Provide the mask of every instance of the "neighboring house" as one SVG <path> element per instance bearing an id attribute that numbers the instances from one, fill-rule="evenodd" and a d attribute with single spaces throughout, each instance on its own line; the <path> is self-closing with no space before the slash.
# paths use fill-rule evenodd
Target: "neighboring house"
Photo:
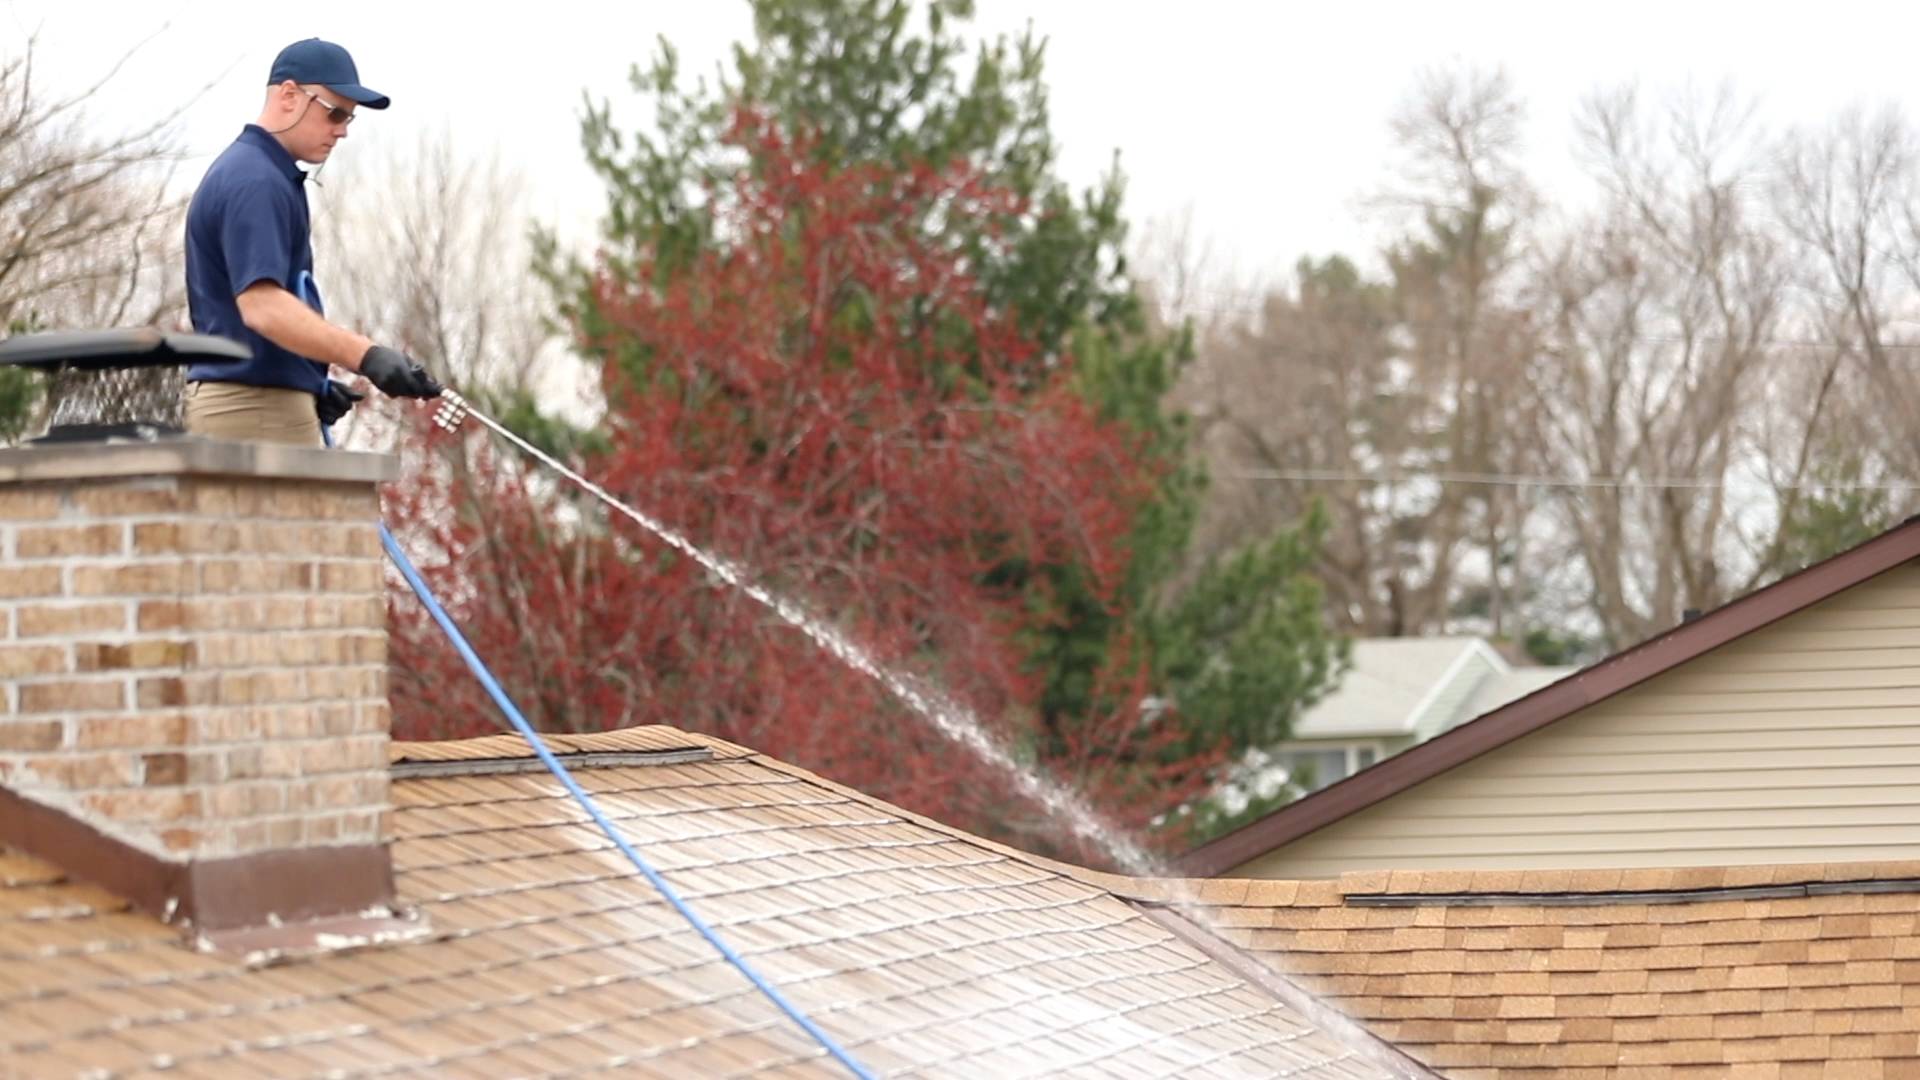
<path id="1" fill-rule="evenodd" d="M 1464 1080 L 1679 1080 L 1683 1078 L 1920 1077 L 1920 861 L 1655 870 L 1365 872 L 1317 882 L 1218 880 L 1205 883 L 1224 936 L 1256 952 L 1336 1008 L 1442 1074 Z"/>
<path id="2" fill-rule="evenodd" d="M 1180 861 L 1188 874 L 1325 879 L 1356 870 L 1655 867 L 1831 862 L 1920 857 L 1920 563 L 1920 520 L 1916 520 L 1573 674 L 1200 847 Z"/>
<path id="3" fill-rule="evenodd" d="M 1264 763 L 1249 786 L 1268 789 L 1290 780 L 1307 792 L 1323 788 L 1573 672 L 1571 667 L 1514 667 L 1479 637 L 1357 639 L 1352 646 L 1351 665 L 1337 687 L 1295 721 L 1292 739 L 1263 754 Z"/>

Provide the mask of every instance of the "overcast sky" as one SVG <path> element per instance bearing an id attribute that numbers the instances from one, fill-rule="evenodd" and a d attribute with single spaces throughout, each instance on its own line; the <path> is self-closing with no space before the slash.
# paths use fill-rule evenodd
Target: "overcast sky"
<path id="1" fill-rule="evenodd" d="M 1189 212 L 1218 269 L 1271 274 L 1302 254 L 1361 249 L 1371 238 L 1354 197 L 1388 175 L 1388 117 L 1421 67 L 1459 61 L 1504 66 L 1529 102 L 1529 162 L 1549 196 L 1570 191 L 1569 116 L 1583 94 L 1635 78 L 1651 89 L 1728 82 L 1757 98 L 1770 127 L 1817 121 L 1850 101 L 1902 101 L 1915 95 L 1920 4 L 1665 1 L 1598 4 L 1425 2 L 1312 4 L 1218 0 L 981 0 L 977 32 L 1015 31 L 1028 23 L 1049 40 L 1047 67 L 1064 174 L 1077 185 L 1092 182 L 1117 150 L 1129 181 L 1128 213 L 1137 226 Z M 532 181 L 535 214 L 572 232 L 592 222 L 600 196 L 579 155 L 577 117 L 582 91 L 631 101 L 625 71 L 664 34 L 680 48 L 689 71 L 708 71 L 750 27 L 744 0 L 595 3 L 555 0 L 515 5 L 304 2 L 272 4 L 167 0 L 0 0 L 9 55 L 37 28 L 40 76 L 57 86 L 82 85 L 138 40 L 159 33 L 110 86 L 97 115 L 121 121 L 175 112 L 191 159 L 182 170 L 187 184 L 257 111 L 271 58 L 287 41 L 319 35 L 352 50 L 365 83 L 393 97 L 394 108 L 360 121 L 328 170 L 326 198 L 352 198 L 353 154 L 446 127 L 467 152 L 497 151 Z"/>

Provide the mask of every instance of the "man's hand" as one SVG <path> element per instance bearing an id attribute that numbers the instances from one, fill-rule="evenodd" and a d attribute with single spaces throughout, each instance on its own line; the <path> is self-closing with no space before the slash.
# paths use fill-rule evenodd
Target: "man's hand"
<path id="1" fill-rule="evenodd" d="M 367 350 L 361 360 L 358 370 L 386 395 L 395 397 L 432 398 L 438 397 L 443 389 L 425 370 L 422 366 L 399 351 L 384 346 L 376 345 Z"/>
<path id="2" fill-rule="evenodd" d="M 350 389 L 344 384 L 328 378 L 326 390 L 315 398 L 316 409 L 321 425 L 329 428 L 349 412 L 357 402 L 364 399 L 364 394 Z"/>

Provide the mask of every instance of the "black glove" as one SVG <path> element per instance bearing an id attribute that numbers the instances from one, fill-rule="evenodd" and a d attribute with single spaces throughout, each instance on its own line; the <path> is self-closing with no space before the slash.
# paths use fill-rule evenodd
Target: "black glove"
<path id="1" fill-rule="evenodd" d="M 443 388 L 426 371 L 422 366 L 399 351 L 383 346 L 375 345 L 366 352 L 361 361 L 359 371 L 386 395 L 395 397 L 434 398 L 441 394 Z"/>
<path id="2" fill-rule="evenodd" d="M 363 400 L 365 395 L 349 388 L 344 384 L 332 379 L 327 379 L 327 390 L 315 397 L 316 410 L 321 424 L 326 427 L 330 427 L 348 413 L 358 401 Z"/>

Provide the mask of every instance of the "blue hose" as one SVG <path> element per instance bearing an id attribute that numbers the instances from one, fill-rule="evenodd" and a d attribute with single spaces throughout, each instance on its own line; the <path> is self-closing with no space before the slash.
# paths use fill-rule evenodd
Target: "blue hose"
<path id="1" fill-rule="evenodd" d="M 684 901 L 656 870 L 629 844 L 529 724 L 427 586 L 384 522 L 378 523 L 383 548 L 482 685 L 541 760 L 628 859 L 664 897 L 668 903 L 758 989 L 854 1075 L 862 1080 L 873 1080 L 873 1076 L 817 1024 L 760 975 L 697 914 Z M 322 439 L 329 448 L 333 445 L 329 429 L 321 424 Z"/>

